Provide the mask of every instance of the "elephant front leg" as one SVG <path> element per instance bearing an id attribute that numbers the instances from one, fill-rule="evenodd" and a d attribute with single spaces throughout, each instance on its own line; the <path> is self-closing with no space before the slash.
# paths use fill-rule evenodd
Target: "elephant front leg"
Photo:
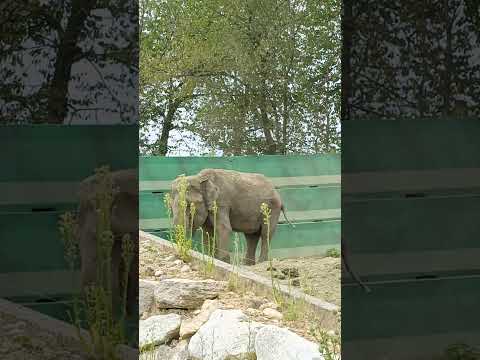
<path id="1" fill-rule="evenodd" d="M 257 246 L 259 241 L 260 236 L 259 232 L 255 234 L 245 234 L 245 236 L 247 244 L 247 248 L 246 255 L 244 260 L 244 264 L 247 265 L 255 265 L 255 258 Z"/>
<path id="2" fill-rule="evenodd" d="M 216 249 L 216 256 L 218 259 L 227 263 L 230 263 L 230 258 L 229 245 L 231 232 L 231 228 L 222 225 L 217 229 L 218 239 L 218 245 Z"/>
<path id="3" fill-rule="evenodd" d="M 79 222 L 79 231 L 78 235 L 81 265 L 81 291 L 85 294 L 88 287 L 94 285 L 96 281 L 97 271 L 97 250 L 95 228 L 95 218 L 88 208 L 81 207 L 78 214 Z"/>
<path id="4" fill-rule="evenodd" d="M 203 239 L 202 246 L 203 244 L 202 253 L 209 256 L 214 254 L 216 246 L 217 245 L 213 243 L 213 236 L 214 232 L 213 231 L 213 227 L 207 222 L 202 226 L 203 234 Z"/>
<path id="5" fill-rule="evenodd" d="M 224 209 L 219 209 L 217 216 L 218 216 L 216 223 L 216 231 L 217 235 L 216 244 L 216 257 L 220 260 L 225 262 L 230 263 L 230 253 L 229 251 L 230 237 L 232 230 L 230 223 L 230 220 L 228 216 L 228 212 Z"/>

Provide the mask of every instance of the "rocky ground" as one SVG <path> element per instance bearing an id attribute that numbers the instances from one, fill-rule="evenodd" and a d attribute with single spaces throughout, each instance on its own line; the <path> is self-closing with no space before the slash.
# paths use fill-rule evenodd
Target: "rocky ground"
<path id="1" fill-rule="evenodd" d="M 78 355 L 83 353 L 81 348 L 78 342 L 68 339 L 62 338 L 57 335 L 48 333 L 38 328 L 33 324 L 22 320 L 18 320 L 15 316 L 8 314 L 0 313 L 0 359 L 5 360 L 15 360 L 19 359 L 24 360 L 54 360 L 63 359 L 82 360 L 87 358 L 83 355 Z"/>
<path id="2" fill-rule="evenodd" d="M 341 262 L 340 257 L 327 257 L 314 256 L 308 257 L 288 259 L 273 259 L 274 276 L 278 279 L 280 283 L 287 284 L 289 283 L 300 288 L 306 293 L 319 298 L 327 302 L 340 306 L 341 300 Z M 248 267 L 248 270 L 264 276 L 270 277 L 269 265 L 268 261 Z"/>
<path id="3" fill-rule="evenodd" d="M 331 348 L 325 344 L 319 344 L 318 332 L 321 328 L 321 321 L 310 316 L 304 316 L 300 307 L 282 308 L 268 298 L 258 296 L 251 291 L 235 286 L 235 282 L 215 280 L 201 269 L 179 259 L 174 252 L 160 249 L 146 239 L 140 239 L 140 310 L 141 314 L 140 331 L 140 344 L 142 351 L 142 359 L 188 360 L 192 359 L 211 360 L 235 359 L 284 360 L 294 359 L 301 360 L 320 360 L 325 358 L 321 353 Z"/>

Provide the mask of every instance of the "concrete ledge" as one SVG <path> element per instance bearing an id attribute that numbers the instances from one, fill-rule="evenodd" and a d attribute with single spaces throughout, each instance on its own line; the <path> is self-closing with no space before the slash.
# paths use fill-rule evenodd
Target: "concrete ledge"
<path id="1" fill-rule="evenodd" d="M 0 311 L 13 316 L 17 319 L 32 323 L 48 333 L 73 340 L 80 341 L 78 335 L 78 330 L 74 326 L 41 313 L 11 302 L 4 299 L 0 298 Z M 122 360 L 137 360 L 139 355 L 138 350 L 125 345 L 120 345 L 118 348 L 118 353 Z M 90 342 L 90 337 L 87 331 L 81 329 L 81 335 Z"/>
<path id="2" fill-rule="evenodd" d="M 296 300 L 304 301 L 310 311 L 314 312 L 320 318 L 323 327 L 333 330 L 337 328 L 337 314 L 340 310 L 339 306 L 324 301 L 315 297 L 308 295 L 301 291 L 294 288 L 289 288 L 288 286 L 279 284 L 279 289 L 283 295 L 287 296 Z M 217 259 L 213 259 L 216 275 L 223 279 L 227 279 L 232 273 L 236 273 L 242 283 L 254 289 L 257 294 L 268 295 L 272 293 L 272 285 L 270 279 L 265 278 L 243 268 L 235 268 L 230 264 L 224 262 Z M 168 241 L 151 234 L 139 230 L 139 235 L 140 239 L 145 239 L 151 241 L 161 248 L 168 249 L 174 249 L 174 245 Z M 192 257 L 192 262 L 196 264 L 203 263 L 205 258 L 203 254 L 192 250 L 190 253 Z"/>

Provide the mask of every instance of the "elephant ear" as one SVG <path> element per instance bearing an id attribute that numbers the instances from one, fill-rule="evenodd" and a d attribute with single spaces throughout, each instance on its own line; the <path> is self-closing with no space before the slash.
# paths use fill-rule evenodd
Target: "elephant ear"
<path id="1" fill-rule="evenodd" d="M 203 193 L 206 204 L 209 210 L 210 209 L 211 209 L 215 201 L 217 201 L 219 192 L 218 186 L 208 177 L 206 176 L 200 178 L 200 182 L 203 189 Z"/>

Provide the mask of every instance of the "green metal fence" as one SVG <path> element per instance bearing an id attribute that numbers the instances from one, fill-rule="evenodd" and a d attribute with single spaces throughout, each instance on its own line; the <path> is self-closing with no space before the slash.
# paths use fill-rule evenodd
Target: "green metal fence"
<path id="1" fill-rule="evenodd" d="M 2 148 L 0 155 L 1 169 L 0 176 L 0 297 L 41 296 L 48 294 L 68 294 L 78 289 L 78 276 L 73 276 L 68 272 L 64 257 L 63 248 L 58 231 L 59 216 L 66 210 L 75 210 L 77 205 L 77 186 L 81 180 L 93 174 L 95 168 L 109 164 L 112 170 L 137 167 L 138 161 L 138 151 L 137 144 L 131 141 L 138 135 L 138 126 L 22 126 L 22 127 L 0 127 L 0 141 Z"/>
<path id="2" fill-rule="evenodd" d="M 473 340 L 480 344 L 480 322 L 472 316 L 477 310 L 480 299 L 480 169 L 480 122 L 474 121 L 421 120 L 423 121 L 349 121 L 342 125 L 343 146 L 342 151 L 342 210 L 343 232 L 351 253 L 351 263 L 363 280 L 370 283 L 373 292 L 367 295 L 347 277 L 343 277 L 342 296 L 342 321 L 346 322 L 342 336 L 343 345 L 360 358 L 380 358 L 387 353 L 396 354 L 392 359 L 408 358 L 406 342 L 410 342 L 413 348 L 422 349 L 431 354 L 444 348 L 452 342 Z M 404 349 L 396 348 L 397 341 L 404 345 Z"/>
<path id="3" fill-rule="evenodd" d="M 192 175 L 205 168 L 218 168 L 249 172 L 262 173 L 271 179 L 280 193 L 286 207 L 287 216 L 291 222 L 296 224 L 294 229 L 285 223 L 285 218 L 281 215 L 279 225 L 272 241 L 272 255 L 281 258 L 324 254 L 327 249 L 340 247 L 340 155 L 317 155 L 313 156 L 266 156 L 216 157 L 140 157 L 140 229 L 168 238 L 169 222 L 163 200 L 165 195 L 170 189 L 171 181 L 181 174 Z M 243 234 L 239 238 L 244 239 Z"/>

